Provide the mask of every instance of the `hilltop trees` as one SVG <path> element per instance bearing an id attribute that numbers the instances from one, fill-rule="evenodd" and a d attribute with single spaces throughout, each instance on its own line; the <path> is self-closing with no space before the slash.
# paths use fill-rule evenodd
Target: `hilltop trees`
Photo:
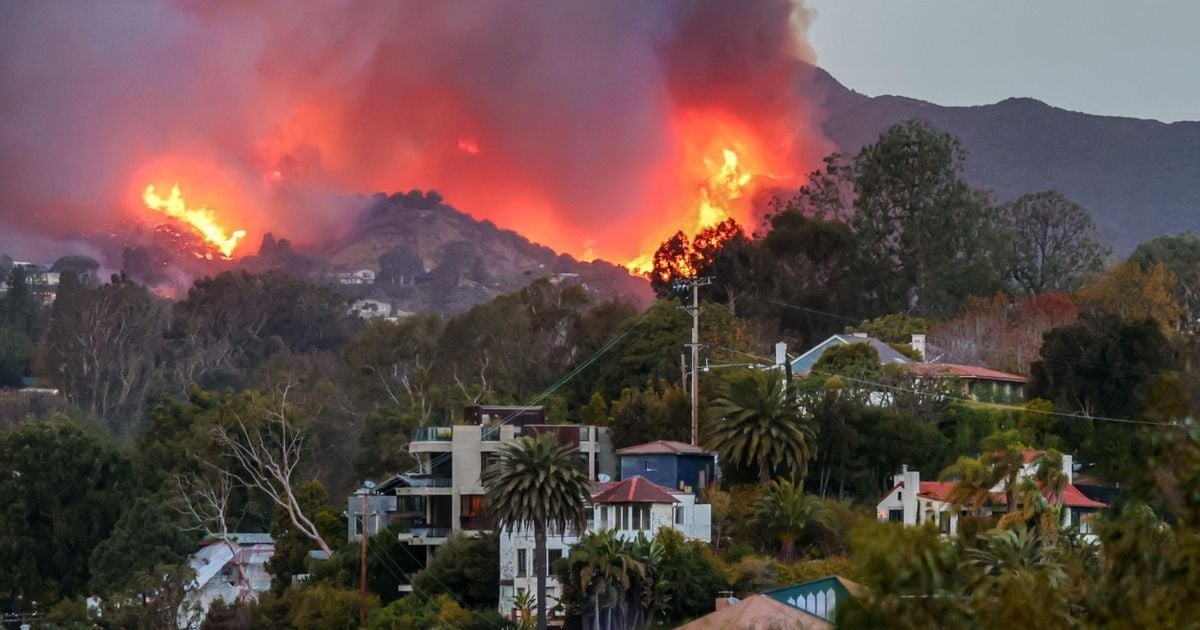
<path id="1" fill-rule="evenodd" d="M 1027 294 L 1070 292 L 1079 286 L 1084 279 L 1102 270 L 1109 249 L 1102 243 L 1089 213 L 1085 208 L 1054 190 L 1024 195 L 1000 208 L 1001 221 L 1010 234 L 1008 241 L 1013 251 L 1009 275 L 1017 288 Z"/>

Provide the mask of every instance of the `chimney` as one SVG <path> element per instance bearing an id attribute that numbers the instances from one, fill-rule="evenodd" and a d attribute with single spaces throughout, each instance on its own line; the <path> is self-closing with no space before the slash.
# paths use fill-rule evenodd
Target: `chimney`
<path id="1" fill-rule="evenodd" d="M 919 354 L 921 362 L 925 362 L 926 352 L 926 334 L 911 334 L 911 347 Z"/>
<path id="2" fill-rule="evenodd" d="M 775 344 L 775 362 L 776 366 L 783 366 L 787 361 L 787 343 L 782 341 Z"/>
<path id="3" fill-rule="evenodd" d="M 720 611 L 730 606 L 735 603 L 732 591 L 723 591 L 718 594 L 718 596 L 715 602 L 715 611 Z"/>

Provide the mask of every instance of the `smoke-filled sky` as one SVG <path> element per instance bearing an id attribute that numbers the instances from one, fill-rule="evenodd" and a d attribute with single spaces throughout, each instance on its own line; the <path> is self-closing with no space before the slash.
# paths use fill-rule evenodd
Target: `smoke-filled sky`
<path id="1" fill-rule="evenodd" d="M 0 251 L 21 252 L 48 237 L 71 238 L 154 218 L 139 200 L 148 183 L 164 191 L 177 181 L 189 203 L 209 206 L 225 228 L 246 228 L 251 251 L 265 230 L 311 244 L 354 221 L 349 194 L 436 188 L 452 205 L 562 251 L 624 261 L 680 228 L 694 228 L 696 186 L 725 148 L 737 149 L 744 169 L 764 181 L 793 184 L 829 147 L 815 130 L 820 113 L 805 99 L 813 53 L 803 39 L 811 16 L 802 5 L 781 0 L 748 3 L 648 1 L 394 2 L 44 2 L 0 2 Z"/>

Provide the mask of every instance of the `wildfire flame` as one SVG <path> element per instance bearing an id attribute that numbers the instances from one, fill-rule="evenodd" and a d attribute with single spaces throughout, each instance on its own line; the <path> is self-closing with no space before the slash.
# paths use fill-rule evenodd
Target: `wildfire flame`
<path id="1" fill-rule="evenodd" d="M 740 164 L 738 154 L 733 148 L 725 148 L 721 150 L 722 161 L 718 162 L 710 157 L 703 159 L 709 177 L 700 186 L 698 191 L 697 218 L 695 228 L 697 232 L 717 225 L 731 217 L 735 201 L 746 196 L 753 178 L 752 174 L 744 171 Z M 625 265 L 633 274 L 648 275 L 653 271 L 654 259 L 654 252 L 650 251 L 628 261 Z"/>
<path id="2" fill-rule="evenodd" d="M 167 215 L 188 225 L 205 238 L 204 240 L 220 251 L 225 258 L 231 257 L 240 240 L 247 235 L 245 230 L 235 230 L 230 233 L 218 223 L 214 211 L 206 207 L 188 208 L 183 197 L 178 182 L 173 185 L 169 196 L 164 198 L 157 193 L 154 185 L 148 185 L 142 195 L 143 202 L 147 208 Z"/>

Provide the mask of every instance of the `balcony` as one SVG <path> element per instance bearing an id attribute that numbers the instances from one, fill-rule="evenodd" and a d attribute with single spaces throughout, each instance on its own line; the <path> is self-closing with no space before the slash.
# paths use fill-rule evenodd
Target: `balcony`
<path id="1" fill-rule="evenodd" d="M 452 427 L 424 427 L 413 430 L 411 442 L 448 442 L 452 441 Z"/>
<path id="2" fill-rule="evenodd" d="M 461 529 L 473 531 L 484 531 L 491 530 L 493 526 L 491 519 L 483 516 L 477 516 L 465 515 L 460 517 Z"/>
<path id="3" fill-rule="evenodd" d="M 481 437 L 483 441 L 500 441 L 501 437 L 501 429 L 503 425 L 498 424 L 494 425 L 481 427 Z"/>
<path id="4" fill-rule="evenodd" d="M 409 487 L 416 488 L 447 488 L 452 486 L 452 479 L 448 477 L 430 476 L 414 476 L 408 477 Z"/>
<path id="5" fill-rule="evenodd" d="M 443 538 L 448 538 L 452 530 L 450 527 L 415 527 L 410 529 L 408 533 L 414 538 L 420 539 Z"/>

